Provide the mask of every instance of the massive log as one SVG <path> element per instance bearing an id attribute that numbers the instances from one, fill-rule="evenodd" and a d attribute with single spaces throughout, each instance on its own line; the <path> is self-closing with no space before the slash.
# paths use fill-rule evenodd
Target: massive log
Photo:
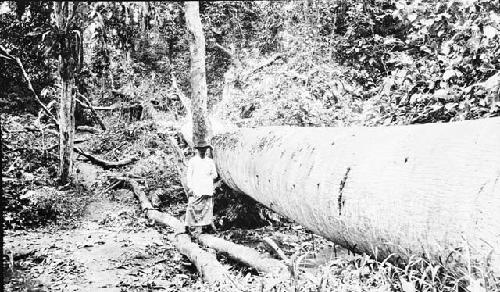
<path id="1" fill-rule="evenodd" d="M 281 214 L 294 220 L 316 233 L 353 250 L 374 255 L 377 259 L 383 259 L 395 252 L 404 260 L 411 255 L 419 255 L 440 262 L 450 268 L 458 269 L 457 265 L 477 261 L 488 264 L 492 271 L 500 276 L 500 117 L 480 120 L 441 124 L 381 127 L 318 128 L 278 127 L 242 129 L 215 136 L 212 140 L 216 164 L 220 175 L 229 186 L 250 196 Z"/>

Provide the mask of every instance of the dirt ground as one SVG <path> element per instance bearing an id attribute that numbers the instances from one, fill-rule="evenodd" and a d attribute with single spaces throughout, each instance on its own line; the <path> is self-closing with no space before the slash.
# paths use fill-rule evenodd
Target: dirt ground
<path id="1" fill-rule="evenodd" d="M 96 191 L 82 216 L 73 224 L 56 224 L 34 230 L 6 231 L 4 239 L 4 249 L 10 257 L 11 263 L 7 269 L 4 288 L 8 291 L 168 291 L 192 290 L 202 284 L 193 264 L 176 250 L 165 236 L 172 230 L 155 225 L 144 217 L 132 192 L 124 188 L 104 193 Z M 220 237 L 255 248 L 262 252 L 267 252 L 265 244 L 261 241 L 264 236 L 271 236 L 289 255 L 301 248 L 314 248 L 314 245 L 324 245 L 324 241 L 317 236 L 309 235 L 299 226 L 294 225 L 290 227 L 281 227 L 280 232 L 275 228 L 269 227 L 251 230 L 235 229 L 218 232 Z M 78 176 L 87 178 L 83 183 L 91 187 L 101 174 L 95 167 L 87 164 L 78 164 Z M 250 268 L 242 266 L 226 258 L 222 255 L 217 255 L 220 261 L 229 265 L 237 272 L 255 274 Z M 171 207 L 178 210 L 178 204 Z"/>
<path id="2" fill-rule="evenodd" d="M 75 229 L 68 229 L 63 226 L 52 226 L 44 230 L 7 232 L 4 239 L 4 247 L 20 259 L 15 262 L 12 281 L 4 287 L 9 291 L 18 291 L 36 289 L 31 291 L 138 291 L 160 289 L 164 291 L 176 291 L 197 278 L 193 267 L 160 233 L 143 218 L 131 192 L 121 190 L 114 194 L 116 200 L 104 195 L 88 205 L 86 213 Z"/>

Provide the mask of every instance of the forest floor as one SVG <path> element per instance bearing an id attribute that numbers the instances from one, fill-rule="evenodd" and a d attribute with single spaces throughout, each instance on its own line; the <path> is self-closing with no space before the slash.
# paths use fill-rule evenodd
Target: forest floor
<path id="1" fill-rule="evenodd" d="M 2 203 L 4 207 L 4 226 L 3 273 L 4 291 L 229 291 L 224 288 L 208 286 L 199 275 L 194 264 L 177 250 L 167 237 L 174 230 L 156 224 L 146 218 L 134 193 L 119 182 L 121 176 L 136 180 L 152 202 L 156 200 L 157 208 L 182 220 L 187 200 L 180 182 L 176 162 L 176 151 L 167 138 L 169 125 L 179 123 L 163 111 L 160 116 L 133 120 L 128 116 L 112 114 L 105 117 L 106 131 L 97 133 L 78 131 L 76 138 L 78 148 L 104 160 L 117 161 L 134 156 L 138 158 L 135 162 L 118 168 L 106 169 L 90 163 L 83 155 L 75 155 L 74 183 L 60 186 L 56 181 L 58 164 L 57 149 L 58 142 L 57 131 L 41 128 L 33 115 L 2 115 Z M 402 266 L 394 266 L 386 260 L 378 262 L 366 255 L 354 254 L 261 206 L 239 196 L 231 197 L 221 189 L 215 195 L 216 236 L 232 242 L 254 248 L 261 253 L 280 259 L 275 251 L 266 245 L 262 239 L 269 237 L 281 248 L 288 259 L 292 277 L 271 274 L 261 275 L 251 268 L 231 259 L 226 255 L 207 248 L 222 264 L 227 265 L 240 286 L 230 291 L 307 291 L 372 292 L 393 291 L 411 292 L 422 291 L 487 291 L 482 288 L 472 289 L 467 281 L 419 259 Z M 259 229 L 249 217 L 248 208 L 265 213 Z"/>
<path id="2" fill-rule="evenodd" d="M 205 284 L 199 276 L 194 265 L 174 247 L 166 236 L 173 231 L 166 227 L 161 227 L 146 219 L 133 192 L 113 183 L 110 177 L 127 175 L 139 178 L 142 187 L 149 193 L 158 192 L 162 197 L 161 211 L 181 218 L 187 200 L 176 184 L 171 152 L 161 142 L 149 121 L 137 121 L 129 124 L 117 123 L 113 129 L 101 135 L 78 132 L 76 140 L 85 141 L 77 146 L 107 160 L 117 160 L 123 156 L 137 155 L 141 158 L 133 164 L 117 170 L 105 170 L 89 163 L 77 155 L 75 165 L 75 181 L 72 185 L 60 186 L 54 181 L 54 171 L 57 167 L 56 151 L 44 151 L 57 143 L 57 136 L 43 135 L 34 130 L 26 130 L 26 125 L 32 125 L 34 116 L 3 116 L 2 135 L 5 152 L 2 163 L 4 203 L 8 208 L 4 214 L 4 290 L 9 291 L 204 291 L 212 289 Z M 366 267 L 358 264 L 366 258 L 350 254 L 345 250 L 293 223 L 281 222 L 274 224 L 252 229 L 233 227 L 229 229 L 221 226 L 216 235 L 230 241 L 252 247 L 263 253 L 277 257 L 262 240 L 265 236 L 272 238 L 290 259 L 301 255 L 300 266 L 302 272 L 306 271 L 311 275 L 319 273 L 321 265 L 329 264 L 330 271 L 340 275 L 337 280 L 340 286 L 347 287 L 346 291 L 364 291 L 361 286 L 387 288 L 385 281 L 368 280 L 358 272 Z M 222 263 L 229 266 L 231 271 L 245 280 L 249 287 L 262 291 L 261 287 L 266 286 L 265 292 L 279 286 L 279 281 L 263 277 L 254 270 L 230 259 L 222 254 L 217 254 L 217 259 Z"/>
<path id="3" fill-rule="evenodd" d="M 156 226 L 143 217 L 133 192 L 125 189 L 119 189 L 110 193 L 98 194 L 81 193 L 88 201 L 82 216 L 71 223 L 56 224 L 31 230 L 6 231 L 4 239 L 4 249 L 10 251 L 13 257 L 10 276 L 4 288 L 8 291 L 176 291 L 204 290 L 193 263 L 179 253 L 165 235 L 172 231 L 167 228 Z M 251 230 L 235 229 L 218 232 L 218 236 L 266 251 L 260 239 L 268 235 L 276 240 L 289 256 L 304 247 L 317 250 L 322 247 L 323 259 L 326 263 L 327 255 L 333 256 L 333 249 L 324 240 L 305 231 L 299 225 L 284 225 L 279 228 L 268 227 Z M 220 261 L 231 265 L 237 273 L 256 275 L 255 271 L 231 261 L 223 256 L 219 256 Z M 87 164 L 78 164 L 80 172 L 97 171 L 94 166 Z M 319 263 L 317 258 L 314 265 L 309 261 L 310 268 Z"/>

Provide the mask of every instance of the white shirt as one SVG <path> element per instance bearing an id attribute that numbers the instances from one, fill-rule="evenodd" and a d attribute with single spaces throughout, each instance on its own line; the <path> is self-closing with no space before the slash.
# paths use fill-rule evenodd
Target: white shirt
<path id="1" fill-rule="evenodd" d="M 213 196 L 214 192 L 214 186 L 213 181 L 217 176 L 215 164 L 211 158 L 206 157 L 203 159 L 197 155 L 190 159 L 187 165 L 187 187 L 193 192 L 195 197 L 200 197 L 204 195 Z"/>

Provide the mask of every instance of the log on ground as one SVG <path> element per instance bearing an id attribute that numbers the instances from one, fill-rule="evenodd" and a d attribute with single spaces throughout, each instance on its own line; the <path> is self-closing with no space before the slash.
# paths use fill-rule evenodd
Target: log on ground
<path id="1" fill-rule="evenodd" d="M 184 224 L 174 217 L 156 210 L 154 210 L 146 195 L 140 188 L 136 181 L 129 179 L 124 179 L 129 185 L 140 201 L 141 208 L 147 212 L 147 216 L 160 224 L 168 226 L 174 229 L 176 234 L 169 237 L 176 245 L 181 252 L 193 261 L 202 275 L 206 275 L 211 279 L 222 272 L 221 267 L 215 266 L 214 271 L 204 267 L 209 264 L 216 258 L 210 254 L 211 258 L 206 255 L 201 255 L 197 252 L 193 254 L 193 250 L 199 250 L 199 247 L 191 241 L 189 236 L 183 233 L 184 229 Z M 254 249 L 227 241 L 223 239 L 207 234 L 201 234 L 196 239 L 204 246 L 226 254 L 231 258 L 249 266 L 263 273 L 288 273 L 286 265 L 280 261 L 263 255 Z M 227 278 L 229 274 L 223 276 Z M 216 274 L 207 274 L 212 272 Z"/>
<path id="2" fill-rule="evenodd" d="M 106 169 L 111 168 L 115 168 L 127 165 L 132 163 L 138 160 L 138 157 L 134 156 L 118 161 L 107 161 L 87 153 L 80 149 L 76 147 L 74 147 L 74 151 L 88 159 L 93 163 Z"/>
<path id="3" fill-rule="evenodd" d="M 236 244 L 214 236 L 207 234 L 200 234 L 197 238 L 202 245 L 216 250 L 216 251 L 224 253 L 233 259 L 252 267 L 259 272 L 266 273 L 273 273 L 277 274 L 284 273 L 288 273 L 287 267 L 285 264 L 278 260 L 265 256 L 254 249 L 242 245 Z"/>
<path id="4" fill-rule="evenodd" d="M 449 123 L 369 128 L 365 127 L 331 128 L 271 127 L 239 130 L 215 136 L 212 140 L 218 173 L 229 186 L 250 196 L 279 213 L 298 222 L 314 232 L 352 250 L 372 254 L 381 261 L 394 252 L 406 260 L 412 253 L 437 261 L 451 268 L 466 265 L 468 259 L 480 261 L 500 276 L 500 131 L 500 117 L 480 120 Z"/>
<path id="5" fill-rule="evenodd" d="M 217 261 L 215 255 L 209 253 L 200 248 L 197 244 L 193 243 L 190 238 L 186 233 L 182 233 L 184 228 L 183 224 L 178 220 L 172 216 L 163 213 L 156 210 L 154 210 L 145 193 L 142 191 L 137 182 L 131 179 L 124 180 L 130 187 L 140 202 L 141 209 L 145 211 L 147 217 L 162 225 L 166 225 L 174 229 L 174 234 L 168 237 L 182 254 L 188 257 L 190 261 L 194 263 L 198 271 L 206 282 L 213 284 L 216 283 L 227 283 L 232 278 L 228 269 Z"/>

